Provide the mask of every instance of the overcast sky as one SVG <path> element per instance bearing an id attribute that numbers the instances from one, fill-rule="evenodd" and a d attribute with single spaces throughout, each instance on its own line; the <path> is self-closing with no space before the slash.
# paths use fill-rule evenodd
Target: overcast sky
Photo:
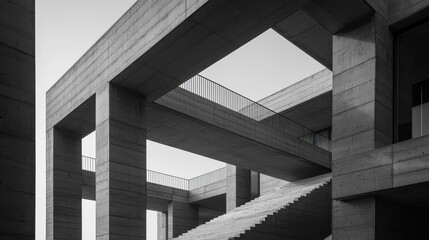
<path id="1" fill-rule="evenodd" d="M 45 180 L 45 161 L 45 93 L 101 36 L 136 0 L 36 0 L 36 7 L 36 239 L 40 240 L 45 239 Z M 269 30 L 263 34 L 202 72 L 202 75 L 256 101 L 325 68 L 272 30 Z M 147 168 L 153 170 L 186 178 L 191 178 L 224 166 L 225 164 L 193 154 L 148 141 L 147 148 Z M 95 203 L 91 201 L 83 201 L 83 239 L 95 239 Z M 83 142 L 83 154 L 95 157 L 95 134 L 90 134 Z M 148 240 L 156 240 L 156 213 L 148 211 Z"/>

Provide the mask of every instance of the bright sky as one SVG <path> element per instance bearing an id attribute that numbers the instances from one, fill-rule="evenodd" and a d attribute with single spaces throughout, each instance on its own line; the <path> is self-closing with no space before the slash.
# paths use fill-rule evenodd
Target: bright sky
<path id="1" fill-rule="evenodd" d="M 46 193 L 45 160 L 45 93 L 101 36 L 136 0 L 37 0 L 36 5 L 36 239 L 40 240 L 45 239 L 45 199 Z M 202 72 L 202 75 L 241 94 L 254 100 L 258 100 L 323 69 L 321 65 L 272 30 L 269 30 L 263 34 Z M 153 170 L 186 178 L 191 178 L 224 166 L 222 163 L 180 150 L 170 148 L 160 144 L 148 141 L 147 150 L 147 168 Z M 91 201 L 83 201 L 83 239 L 95 239 L 95 203 Z M 148 240 L 156 240 L 156 212 L 148 211 L 147 219 L 148 225 Z M 83 154 L 95 157 L 95 134 L 90 134 L 83 142 Z"/>

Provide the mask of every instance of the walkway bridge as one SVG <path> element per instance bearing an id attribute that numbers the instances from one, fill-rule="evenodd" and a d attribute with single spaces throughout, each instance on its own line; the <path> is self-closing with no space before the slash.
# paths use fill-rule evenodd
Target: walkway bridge
<path id="1" fill-rule="evenodd" d="M 148 139 L 244 168 L 289 181 L 295 181 L 329 172 L 331 163 L 330 140 L 295 122 L 245 97 L 201 76 L 197 75 L 170 92 L 148 105 Z"/>
<path id="2" fill-rule="evenodd" d="M 173 201 L 189 204 L 196 204 L 200 206 L 212 208 L 221 211 L 225 211 L 226 179 L 226 167 L 224 167 L 202 175 L 189 179 L 182 178 L 175 176 L 150 170 L 146 170 L 147 188 L 147 209 L 162 212 L 166 212 L 169 203 Z M 96 159 L 91 157 L 82 156 L 82 198 L 90 200 L 95 200 L 95 164 Z M 217 201 L 220 199 L 224 201 Z"/>

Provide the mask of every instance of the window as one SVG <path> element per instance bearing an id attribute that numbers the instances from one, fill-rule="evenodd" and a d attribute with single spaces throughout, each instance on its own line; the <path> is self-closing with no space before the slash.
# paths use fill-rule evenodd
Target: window
<path id="1" fill-rule="evenodd" d="M 429 20 L 401 33 L 396 36 L 396 53 L 395 60 L 396 73 L 395 96 L 395 142 L 401 141 L 422 136 L 429 134 L 429 43 Z"/>

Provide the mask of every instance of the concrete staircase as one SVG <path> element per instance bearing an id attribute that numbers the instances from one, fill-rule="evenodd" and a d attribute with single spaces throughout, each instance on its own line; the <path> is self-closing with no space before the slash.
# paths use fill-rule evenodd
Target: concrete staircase
<path id="1" fill-rule="evenodd" d="M 262 239 L 266 240 L 275 239 L 315 239 L 322 240 L 331 234 L 331 174 L 329 173 L 289 184 L 273 192 L 255 199 L 233 210 L 181 235 L 175 239 L 180 240 L 239 239 Z"/>

